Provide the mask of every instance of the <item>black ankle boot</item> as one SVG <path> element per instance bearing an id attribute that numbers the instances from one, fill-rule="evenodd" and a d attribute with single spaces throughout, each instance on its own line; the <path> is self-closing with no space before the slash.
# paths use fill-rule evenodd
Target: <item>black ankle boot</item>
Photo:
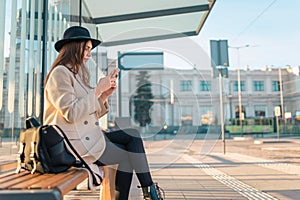
<path id="1" fill-rule="evenodd" d="M 159 187 L 157 183 L 153 183 L 151 186 L 145 187 L 142 188 L 144 199 L 145 200 L 162 200 L 164 199 L 163 195 L 164 197 L 164 191 Z"/>
<path id="2" fill-rule="evenodd" d="M 144 197 L 143 200 L 151 200 L 150 194 L 149 191 L 149 187 L 142 187 L 143 197 Z"/>

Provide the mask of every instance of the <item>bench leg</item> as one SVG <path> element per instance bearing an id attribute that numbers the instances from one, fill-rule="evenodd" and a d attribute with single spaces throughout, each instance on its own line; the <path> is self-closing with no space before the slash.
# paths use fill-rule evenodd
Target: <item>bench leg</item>
<path id="1" fill-rule="evenodd" d="M 104 175 L 102 183 L 101 196 L 101 200 L 114 200 L 115 198 L 115 183 L 116 171 L 117 165 L 113 165 L 111 166 L 105 166 L 103 167 L 104 171 Z"/>
<path id="2" fill-rule="evenodd" d="M 117 165 L 112 165 L 108 166 L 105 166 L 103 167 L 104 171 L 104 175 L 102 183 L 102 187 L 100 195 L 100 199 L 103 200 L 115 200 L 117 193 L 115 189 L 115 182 L 117 167 Z M 130 198 L 127 199 L 130 200 Z"/>

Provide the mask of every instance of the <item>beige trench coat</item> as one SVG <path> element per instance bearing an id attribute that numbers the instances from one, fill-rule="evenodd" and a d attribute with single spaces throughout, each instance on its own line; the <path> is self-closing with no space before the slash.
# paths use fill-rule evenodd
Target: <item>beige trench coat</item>
<path id="1" fill-rule="evenodd" d="M 55 124 L 60 126 L 78 152 L 89 165 L 93 171 L 103 177 L 103 170 L 93 163 L 101 157 L 105 147 L 105 141 L 102 129 L 99 125 L 99 118 L 108 112 L 108 106 L 99 101 L 94 92 L 94 89 L 85 86 L 79 75 L 81 71 L 75 76 L 66 66 L 57 66 L 51 73 L 44 90 L 44 124 Z"/>

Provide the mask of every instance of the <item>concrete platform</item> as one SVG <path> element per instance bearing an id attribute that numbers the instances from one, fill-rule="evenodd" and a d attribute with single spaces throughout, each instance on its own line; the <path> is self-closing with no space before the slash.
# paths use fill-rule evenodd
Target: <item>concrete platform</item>
<path id="1" fill-rule="evenodd" d="M 173 140 L 149 141 L 145 141 L 145 144 L 153 177 L 165 191 L 165 199 L 170 200 L 174 200 L 183 199 L 187 200 L 206 199 L 210 200 L 223 199 L 278 199 L 283 200 L 294 199 L 298 199 L 300 195 L 300 155 L 298 151 L 300 146 L 300 139 L 292 139 L 284 143 L 268 143 L 254 144 L 252 140 L 239 141 L 231 140 L 226 141 L 226 151 L 224 155 L 222 142 L 218 140 Z M 85 191 L 76 192 L 72 192 L 64 199 L 99 199 L 98 192 L 92 196 L 92 193 Z M 141 200 L 142 196 L 141 191 L 135 186 L 139 185 L 137 178 L 134 176 L 130 198 L 132 200 Z M 282 151 L 274 151 L 274 148 L 284 148 Z"/>
<path id="2" fill-rule="evenodd" d="M 176 200 L 180 199 L 191 200 L 201 200 L 206 199 L 210 200 L 223 199 L 275 199 L 286 200 L 299 199 L 300 193 L 300 138 L 286 138 L 281 142 L 270 142 L 275 139 L 263 139 L 263 141 L 270 141 L 254 144 L 254 140 L 239 140 L 227 139 L 224 144 L 219 140 L 209 139 L 205 140 L 185 137 L 154 141 L 148 140 L 144 142 L 150 165 L 153 178 L 164 189 L 166 200 Z M 65 196 L 65 200 L 93 200 L 100 199 L 99 193 L 100 187 L 96 192 L 86 191 L 86 187 L 83 183 L 80 188 L 71 192 Z M 16 149 L 12 146 L 3 145 L 0 149 L 1 155 L 1 160 L 10 158 L 14 159 Z M 142 200 L 141 190 L 137 188 L 138 181 L 135 176 L 131 187 L 130 200 Z"/>

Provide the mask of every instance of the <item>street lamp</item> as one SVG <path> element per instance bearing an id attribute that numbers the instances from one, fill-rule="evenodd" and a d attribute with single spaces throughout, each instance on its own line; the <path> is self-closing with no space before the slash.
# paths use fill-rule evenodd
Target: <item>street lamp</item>
<path id="1" fill-rule="evenodd" d="M 248 43 L 247 45 L 239 46 L 229 46 L 229 48 L 232 48 L 237 50 L 237 63 L 238 67 L 237 71 L 238 81 L 238 95 L 239 111 L 239 116 L 241 128 L 241 134 L 242 132 L 242 120 L 244 120 L 244 114 L 242 110 L 242 106 L 241 91 L 241 86 L 240 69 L 240 58 L 239 51 L 240 49 L 250 47 L 250 46 Z"/>

